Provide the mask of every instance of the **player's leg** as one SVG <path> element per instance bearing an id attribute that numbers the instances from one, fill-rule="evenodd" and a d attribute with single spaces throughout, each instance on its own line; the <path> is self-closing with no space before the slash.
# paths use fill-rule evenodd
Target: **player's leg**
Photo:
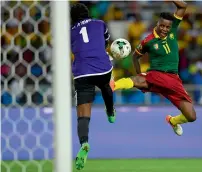
<path id="1" fill-rule="evenodd" d="M 121 89 L 129 89 L 135 87 L 139 89 L 144 89 L 142 88 L 146 89 L 148 88 L 148 84 L 144 76 L 145 75 L 140 74 L 142 75 L 135 76 L 128 78 L 124 78 L 120 79 L 115 82 L 111 81 L 110 84 L 111 87 L 113 91 Z"/>
<path id="2" fill-rule="evenodd" d="M 108 120 L 110 123 L 114 123 L 116 119 L 116 112 L 114 107 L 113 96 L 113 92 L 109 84 L 110 83 L 106 84 L 101 87 L 100 87 L 103 99 L 105 103 L 106 108 L 106 112 L 108 119 Z"/>
<path id="3" fill-rule="evenodd" d="M 77 117 L 78 117 L 77 119 L 78 123 L 77 127 L 77 131 L 79 139 L 81 146 L 84 143 L 88 142 L 89 125 L 91 114 L 91 109 L 92 103 L 84 103 L 86 104 L 81 104 L 77 106 Z"/>
<path id="4" fill-rule="evenodd" d="M 181 114 L 174 117 L 172 117 L 171 116 L 170 121 L 172 125 L 183 124 L 189 122 L 194 122 L 196 119 L 196 113 L 192 103 L 188 101 L 182 101 L 179 103 L 179 107 L 178 107 L 181 112 Z"/>
<path id="5" fill-rule="evenodd" d="M 182 83 L 178 81 L 176 81 L 175 84 L 176 87 L 175 91 L 174 91 L 169 94 L 165 95 L 165 98 L 167 95 L 167 97 L 181 112 L 182 113 L 178 115 L 173 117 L 169 115 L 166 118 L 166 120 L 170 123 L 174 130 L 176 134 L 181 135 L 182 135 L 183 131 L 181 125 L 179 124 L 183 124 L 188 122 L 192 122 L 196 120 L 196 113 L 193 106 L 190 96 L 187 93 L 183 87 Z M 165 94 L 164 92 L 163 94 Z"/>
<path id="6" fill-rule="evenodd" d="M 91 109 L 92 103 L 94 99 L 95 91 L 95 87 L 94 85 L 90 85 L 87 78 L 79 78 L 74 81 L 75 83 L 75 94 L 77 109 L 77 113 L 78 121 L 77 130 L 79 139 L 81 146 L 76 158 L 76 168 L 78 169 L 82 169 L 84 166 L 87 159 L 88 154 L 90 147 L 88 143 L 89 126 L 91 114 Z"/>
<path id="7" fill-rule="evenodd" d="M 81 147 L 77 155 L 75 163 L 76 163 L 76 168 L 79 170 L 83 168 L 86 162 L 89 150 L 90 150 L 90 145 L 88 143 L 89 124 L 90 120 L 91 108 L 92 103 L 85 103 L 87 104 L 78 105 L 77 108 L 78 121 L 77 130 L 78 135 L 81 146 Z"/>
<path id="8" fill-rule="evenodd" d="M 101 76 L 97 76 L 96 81 L 97 81 L 96 85 L 100 88 L 104 102 L 105 102 L 107 117 L 108 117 L 108 121 L 111 123 L 114 123 L 116 118 L 116 112 L 114 107 L 113 92 L 109 84 L 111 77 L 111 72 L 109 73 Z"/>
<path id="9" fill-rule="evenodd" d="M 178 107 L 181 112 L 182 113 L 176 116 L 167 115 L 166 118 L 167 122 L 171 125 L 175 133 L 180 136 L 183 134 L 183 130 L 181 125 L 179 124 L 183 124 L 189 122 L 194 122 L 196 119 L 196 113 L 194 109 L 193 104 L 187 101 L 183 101 L 185 100 L 181 101 L 177 107 Z"/>
<path id="10" fill-rule="evenodd" d="M 181 101 L 179 107 L 180 110 L 184 116 L 186 118 L 187 122 L 194 122 L 196 119 L 196 113 L 194 108 L 193 103 L 186 101 Z M 183 122 L 186 123 L 186 121 Z"/>

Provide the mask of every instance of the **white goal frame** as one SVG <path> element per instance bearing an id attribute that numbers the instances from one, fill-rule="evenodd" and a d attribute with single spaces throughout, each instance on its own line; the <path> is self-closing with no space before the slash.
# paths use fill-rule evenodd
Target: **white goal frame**
<path id="1" fill-rule="evenodd" d="M 51 1 L 52 16 L 53 46 L 53 74 L 54 78 L 53 80 L 54 102 L 54 110 L 55 132 L 55 172 L 72 172 L 72 153 L 71 151 L 72 145 L 71 111 L 71 75 L 70 71 L 71 69 L 70 46 L 70 18 L 69 2 L 67 1 Z"/>

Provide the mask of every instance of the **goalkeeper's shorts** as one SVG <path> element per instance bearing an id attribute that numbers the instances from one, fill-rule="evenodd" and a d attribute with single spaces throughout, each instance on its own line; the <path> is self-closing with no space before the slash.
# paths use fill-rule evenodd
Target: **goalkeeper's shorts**
<path id="1" fill-rule="evenodd" d="M 111 70 L 109 73 L 101 75 L 88 76 L 80 78 L 74 79 L 75 95 L 75 102 L 76 106 L 83 104 L 90 103 L 91 103 L 94 101 L 95 97 L 95 86 L 96 86 L 101 89 L 108 89 L 112 90 L 111 89 L 109 85 L 109 84 L 111 77 L 111 72 L 112 74 Z"/>

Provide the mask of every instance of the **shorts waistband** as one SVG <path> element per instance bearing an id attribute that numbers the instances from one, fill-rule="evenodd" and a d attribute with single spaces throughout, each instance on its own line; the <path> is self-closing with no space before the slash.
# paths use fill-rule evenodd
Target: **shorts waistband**
<path id="1" fill-rule="evenodd" d="M 168 71 L 158 70 L 152 70 L 155 71 L 166 73 L 174 74 L 178 75 L 178 73 L 173 71 L 169 71 L 168 69 Z"/>

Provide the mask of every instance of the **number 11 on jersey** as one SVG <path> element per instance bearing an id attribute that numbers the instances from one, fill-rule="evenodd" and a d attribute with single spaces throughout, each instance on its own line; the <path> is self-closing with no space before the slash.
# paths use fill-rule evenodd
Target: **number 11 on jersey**
<path id="1" fill-rule="evenodd" d="M 84 43 L 88 43 L 89 41 L 88 35 L 86 27 L 82 27 L 79 33 L 83 35 L 82 36 Z"/>
<path id="2" fill-rule="evenodd" d="M 166 52 L 166 54 L 169 54 L 171 51 L 167 43 L 164 45 L 163 46 Z"/>

